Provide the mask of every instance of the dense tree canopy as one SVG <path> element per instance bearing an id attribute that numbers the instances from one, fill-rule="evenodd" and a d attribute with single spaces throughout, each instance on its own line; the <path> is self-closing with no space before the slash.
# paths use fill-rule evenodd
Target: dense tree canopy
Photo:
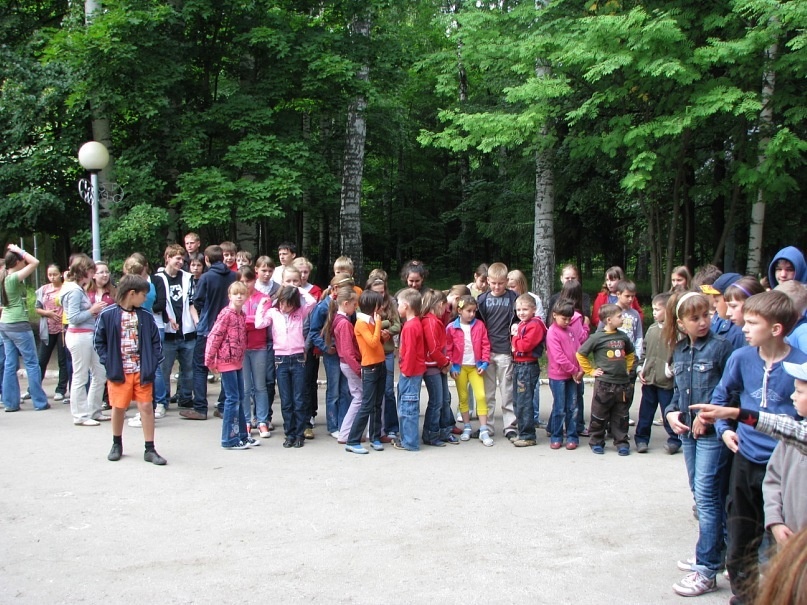
<path id="1" fill-rule="evenodd" d="M 104 255 L 117 258 L 138 247 L 157 260 L 164 245 L 192 228 L 207 242 L 234 239 L 255 253 L 271 252 L 278 241 L 293 240 L 318 265 L 325 268 L 339 252 L 349 226 L 344 204 L 357 116 L 366 127 L 357 199 L 364 267 L 381 266 L 393 271 L 407 258 L 419 257 L 444 277 L 467 277 L 478 262 L 501 260 L 529 274 L 539 248 L 533 240 L 541 183 L 551 182 L 554 258 L 579 263 L 587 274 L 616 263 L 651 279 L 656 290 L 672 265 L 713 262 L 741 272 L 756 246 L 764 263 L 780 245 L 803 242 L 806 133 L 807 7 L 800 1 L 635 2 L 584 0 L 462 2 L 323 0 L 318 1 L 108 0 L 86 19 L 83 3 L 20 0 L 0 2 L 0 222 L 7 238 L 39 233 L 55 239 L 55 258 L 88 244 L 89 212 L 75 191 L 83 172 L 75 159 L 78 148 L 105 122 L 114 165 L 102 177 L 126 191 L 122 202 L 107 208 L 102 230 Z M 753 209 L 764 210 L 761 243 L 750 228 Z M 555 278 L 540 269 L 535 286 L 544 292 Z"/>

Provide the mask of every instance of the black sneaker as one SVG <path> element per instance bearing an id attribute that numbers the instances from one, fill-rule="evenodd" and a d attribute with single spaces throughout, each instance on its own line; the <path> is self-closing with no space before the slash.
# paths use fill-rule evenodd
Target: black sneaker
<path id="1" fill-rule="evenodd" d="M 122 444 L 113 443 L 112 447 L 107 457 L 109 461 L 119 461 L 122 456 Z"/>
<path id="2" fill-rule="evenodd" d="M 301 437 L 294 440 L 293 447 L 296 448 L 302 448 L 305 444 L 305 438 Z"/>
<path id="3" fill-rule="evenodd" d="M 284 448 L 289 448 L 293 447 L 295 443 L 294 439 L 290 437 L 286 437 L 282 445 L 283 445 Z"/>
<path id="4" fill-rule="evenodd" d="M 151 463 L 155 465 L 166 465 L 167 461 L 156 452 L 156 450 L 148 450 L 144 452 L 144 460 Z"/>

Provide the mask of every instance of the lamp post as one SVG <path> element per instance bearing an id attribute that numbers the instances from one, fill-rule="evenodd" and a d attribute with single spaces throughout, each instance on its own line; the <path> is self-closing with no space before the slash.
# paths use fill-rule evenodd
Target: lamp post
<path id="1" fill-rule="evenodd" d="M 101 260 L 99 212 L 99 190 L 98 173 L 106 167 L 109 161 L 109 154 L 107 148 L 100 142 L 91 141 L 83 144 L 78 153 L 79 163 L 90 173 L 91 185 L 91 199 L 84 198 L 91 205 L 92 229 L 92 259 L 97 262 Z M 81 192 L 81 184 L 80 190 L 83 198 L 85 192 Z"/>

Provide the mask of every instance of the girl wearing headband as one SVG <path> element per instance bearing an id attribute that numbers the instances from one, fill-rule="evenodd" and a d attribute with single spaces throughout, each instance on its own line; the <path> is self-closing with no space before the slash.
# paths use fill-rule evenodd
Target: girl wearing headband
<path id="1" fill-rule="evenodd" d="M 728 341 L 710 330 L 711 303 L 704 294 L 691 292 L 673 292 L 667 306 L 667 320 L 663 333 L 673 351 L 674 388 L 672 401 L 665 411 L 670 426 L 681 439 L 690 484 L 695 500 L 699 523 L 699 533 L 694 560 L 678 561 L 678 568 L 689 572 L 682 580 L 673 585 L 673 590 L 681 596 L 695 596 L 716 590 L 716 578 L 723 565 L 725 545 L 725 500 L 730 458 L 730 453 L 713 428 L 702 423 L 695 412 L 689 409 L 690 404 L 709 402 L 713 391 L 719 382 L 726 363 L 733 349 Z"/>

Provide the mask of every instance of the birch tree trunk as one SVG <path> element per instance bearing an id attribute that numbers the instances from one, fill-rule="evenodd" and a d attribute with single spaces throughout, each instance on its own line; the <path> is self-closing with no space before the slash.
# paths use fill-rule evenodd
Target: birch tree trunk
<path id="1" fill-rule="evenodd" d="M 746 272 L 752 275 L 759 275 L 761 270 L 764 222 L 766 206 L 765 192 L 764 187 L 760 186 L 757 193 L 757 198 L 752 207 L 749 231 L 748 258 Z M 775 90 L 775 71 L 768 66 L 763 74 L 762 99 L 763 106 L 760 116 L 760 130 L 762 134 L 757 165 L 759 169 L 766 160 L 765 149 L 770 140 L 770 134 L 773 128 L 773 113 L 772 100 Z M 773 44 L 766 52 L 766 63 L 770 66 L 778 53 L 778 44 Z"/>
<path id="2" fill-rule="evenodd" d="M 536 151 L 535 178 L 534 241 L 533 266 L 533 291 L 539 295 L 542 301 L 548 301 L 551 295 L 555 266 L 554 202 L 554 178 L 551 167 L 550 158 L 550 152 L 546 150 Z M 547 136 L 546 127 L 542 129 L 541 136 Z"/>
<path id="3" fill-rule="evenodd" d="M 360 93 L 349 106 L 347 120 L 347 127 L 341 189 L 340 222 L 340 245 L 341 253 L 350 257 L 353 261 L 357 283 L 363 278 L 363 255 L 360 207 L 366 135 L 366 97 Z M 369 19 L 355 21 L 351 27 L 353 33 L 364 36 L 369 36 L 370 23 Z M 357 78 L 363 82 L 369 81 L 369 66 L 365 63 L 358 71 Z"/>

